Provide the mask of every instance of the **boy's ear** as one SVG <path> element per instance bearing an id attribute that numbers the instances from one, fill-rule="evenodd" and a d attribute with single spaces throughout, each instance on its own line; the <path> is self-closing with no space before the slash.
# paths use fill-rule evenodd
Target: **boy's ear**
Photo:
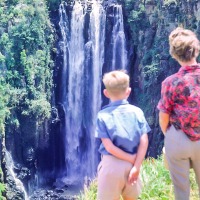
<path id="1" fill-rule="evenodd" d="M 127 98 L 128 98 L 131 92 L 131 88 L 129 88 L 131 87 L 127 88 L 126 94 Z"/>
<path id="2" fill-rule="evenodd" d="M 103 92 L 106 97 L 109 98 L 109 94 L 107 90 L 108 89 L 104 89 Z"/>

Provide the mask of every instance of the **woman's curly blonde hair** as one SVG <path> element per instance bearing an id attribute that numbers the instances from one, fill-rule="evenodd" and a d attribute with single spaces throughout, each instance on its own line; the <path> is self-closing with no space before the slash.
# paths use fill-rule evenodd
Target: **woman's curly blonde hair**
<path id="1" fill-rule="evenodd" d="M 178 61 L 186 62 L 190 61 L 194 58 L 197 58 L 199 54 L 200 48 L 200 42 L 195 34 L 195 33 L 190 30 L 179 27 L 178 27 L 170 33 L 169 38 L 170 51 L 169 51 L 172 57 L 176 59 Z"/>

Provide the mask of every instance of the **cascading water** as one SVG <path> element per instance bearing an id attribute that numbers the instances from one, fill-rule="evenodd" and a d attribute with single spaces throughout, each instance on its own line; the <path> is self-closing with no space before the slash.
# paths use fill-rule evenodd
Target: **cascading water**
<path id="1" fill-rule="evenodd" d="M 13 160 L 11 155 L 7 150 L 5 153 L 6 162 L 8 167 L 8 170 L 11 177 L 12 175 L 12 178 L 14 182 L 15 183 L 12 183 L 16 185 L 16 189 L 23 193 L 23 196 L 24 200 L 29 200 L 29 198 L 26 192 L 22 182 L 17 178 L 13 170 L 14 169 L 14 165 Z M 13 188 L 13 185 L 12 186 Z"/>
<path id="2" fill-rule="evenodd" d="M 85 4 L 81 4 L 77 1 L 75 1 L 72 11 L 66 10 L 67 6 L 61 3 L 59 10 L 60 16 L 60 20 L 59 24 L 62 37 L 60 43 L 60 48 L 63 54 L 60 88 L 58 96 L 58 103 L 62 108 L 64 114 L 64 118 L 61 122 L 61 130 L 65 136 L 64 140 L 65 150 L 65 168 L 64 166 L 61 180 L 67 184 L 80 184 L 84 183 L 85 178 L 93 178 L 96 174 L 96 169 L 98 162 L 98 155 L 96 149 L 94 134 L 97 112 L 100 110 L 102 101 L 101 94 L 101 88 L 102 72 L 107 70 L 103 68 L 105 61 L 105 55 L 106 51 L 105 46 L 106 30 L 106 11 L 102 5 L 96 1 L 91 1 L 91 10 L 87 13 L 88 9 Z M 123 25 L 122 7 L 118 5 L 113 5 L 114 24 L 112 34 L 112 39 L 113 43 L 112 47 L 113 57 L 111 58 L 111 63 L 113 63 L 112 69 L 116 69 L 115 65 L 117 64 L 117 69 L 126 69 L 127 59 L 126 43 Z"/>
<path id="3" fill-rule="evenodd" d="M 62 41 L 60 42 L 61 48 L 63 52 L 63 59 L 62 74 L 60 84 L 61 84 L 60 88 L 62 88 L 62 91 L 59 92 L 60 96 L 59 98 L 61 102 L 64 102 L 66 98 L 67 94 L 66 86 L 67 78 L 66 80 L 67 74 L 68 56 L 68 51 L 69 53 L 68 46 L 68 36 L 69 30 L 68 17 L 67 15 L 63 4 L 61 4 L 59 10 L 60 19 L 59 26 L 61 31 Z"/>
<path id="4" fill-rule="evenodd" d="M 96 155 L 95 154 L 95 145 L 94 136 L 96 121 L 96 117 L 97 113 L 100 109 L 101 105 L 101 84 L 102 70 L 104 62 L 104 50 L 105 32 L 106 14 L 101 4 L 94 2 L 92 8 L 90 15 L 89 38 L 89 44 L 91 41 L 92 55 L 92 59 L 91 66 L 89 66 L 85 65 L 86 68 L 91 68 L 91 74 L 87 75 L 90 76 L 90 81 L 88 84 L 88 91 L 90 91 L 91 95 L 87 97 L 87 102 L 90 102 L 90 106 L 89 111 L 91 114 L 85 120 L 85 125 L 87 132 L 87 134 L 90 138 L 92 151 L 89 151 L 88 157 L 92 159 L 92 161 L 90 169 L 91 170 L 88 174 L 92 172 L 95 176 L 94 172 L 96 171 L 96 167 L 95 163 L 97 164 L 98 160 Z M 89 110 L 85 110 L 86 113 Z"/>
<path id="5" fill-rule="evenodd" d="M 67 135 L 65 139 L 66 139 L 65 159 L 67 164 L 67 177 L 69 180 L 74 182 L 73 178 L 77 176 L 73 176 L 78 173 L 79 169 L 80 160 L 79 159 L 79 137 L 82 133 L 81 126 L 82 126 L 83 100 L 82 102 L 83 96 L 83 87 L 84 55 L 84 39 L 83 35 L 84 21 L 84 15 L 83 8 L 79 2 L 75 2 L 72 13 L 71 22 L 70 32 L 69 47 L 69 54 L 68 77 L 68 93 L 66 99 L 67 103 L 65 108 L 66 110 L 66 118 L 65 116 L 66 124 L 66 131 Z"/>
<path id="6" fill-rule="evenodd" d="M 113 46 L 112 49 L 112 65 L 111 69 L 113 70 L 117 68 L 118 69 L 126 69 L 127 65 L 127 55 L 126 44 L 126 40 L 124 30 L 123 16 L 122 7 L 121 5 L 113 5 L 113 22 L 112 39 L 111 41 Z"/>

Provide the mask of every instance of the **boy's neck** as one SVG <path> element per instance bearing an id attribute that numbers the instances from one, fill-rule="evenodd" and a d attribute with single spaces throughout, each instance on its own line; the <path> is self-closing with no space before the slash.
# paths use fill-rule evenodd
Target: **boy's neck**
<path id="1" fill-rule="evenodd" d="M 127 100 L 130 94 L 131 90 L 130 86 L 129 88 L 125 89 L 127 90 L 123 92 L 118 94 L 114 94 L 110 92 L 106 89 L 104 89 L 104 92 L 103 90 L 105 96 L 110 99 L 111 102 L 123 100 Z"/>
<path id="2" fill-rule="evenodd" d="M 113 102 L 118 101 L 127 100 L 127 98 L 110 98 L 110 101 Z"/>

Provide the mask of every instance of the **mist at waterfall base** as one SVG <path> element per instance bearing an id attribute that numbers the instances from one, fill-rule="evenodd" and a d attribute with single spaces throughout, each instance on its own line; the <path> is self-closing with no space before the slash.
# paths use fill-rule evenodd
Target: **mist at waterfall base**
<path id="1" fill-rule="evenodd" d="M 109 103 L 104 98 L 102 94 L 102 76 L 105 72 L 116 69 L 127 69 L 127 56 L 126 39 L 124 30 L 122 6 L 117 4 L 104 5 L 95 1 L 89 3 L 91 4 L 75 1 L 73 5 L 69 5 L 66 3 L 62 3 L 59 8 L 59 39 L 57 45 L 58 52 L 56 60 L 56 66 L 54 74 L 55 88 L 55 104 L 54 108 L 57 112 L 56 119 L 51 125 L 50 139 L 48 152 L 41 153 L 40 170 L 41 175 L 47 180 L 54 180 L 55 187 L 60 187 L 72 185 L 81 186 L 87 183 L 96 176 L 96 171 L 100 156 L 98 152 L 99 141 L 95 140 L 94 133 L 97 113 L 105 103 Z M 45 159 L 45 153 L 48 154 Z"/>

